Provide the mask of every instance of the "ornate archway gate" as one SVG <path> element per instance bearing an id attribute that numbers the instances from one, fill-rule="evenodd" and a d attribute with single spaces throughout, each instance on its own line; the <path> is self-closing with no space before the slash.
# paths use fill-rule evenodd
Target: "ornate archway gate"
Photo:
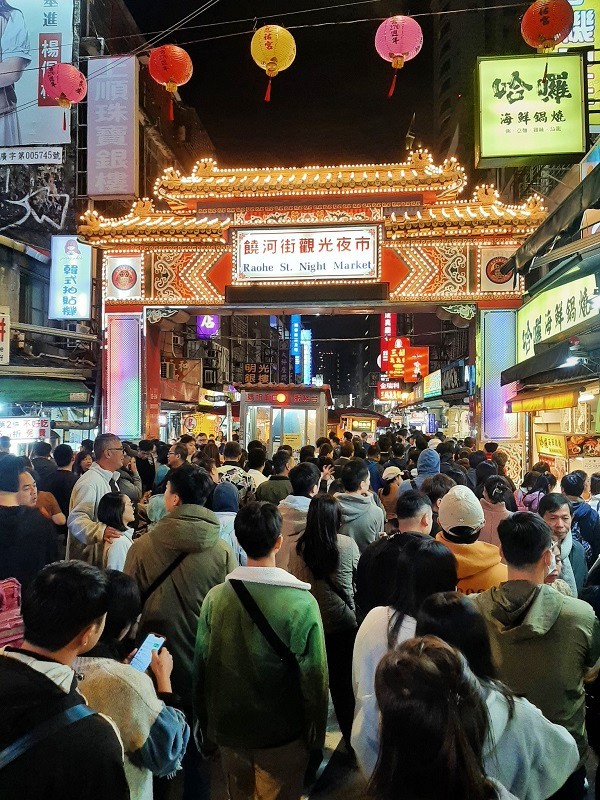
<path id="1" fill-rule="evenodd" d="M 149 198 L 137 201 L 127 216 L 109 219 L 91 211 L 82 216 L 79 237 L 103 251 L 103 282 L 106 331 L 105 422 L 117 430 L 121 419 L 138 420 L 139 434 L 155 435 L 158 429 L 160 357 L 157 320 L 182 308 L 190 313 L 249 314 L 273 311 L 343 313 L 392 310 L 433 310 L 438 306 L 461 305 L 466 316 L 477 317 L 482 337 L 487 334 L 482 315 L 497 310 L 507 311 L 489 336 L 510 326 L 510 316 L 521 303 L 522 285 L 500 274 L 499 266 L 545 217 L 545 210 L 536 196 L 519 206 L 503 205 L 492 186 L 477 187 L 470 200 L 459 200 L 466 183 L 464 170 L 453 158 L 437 166 L 426 151 L 416 151 L 404 163 L 270 169 L 220 169 L 212 159 L 199 161 L 190 177 L 168 169 L 155 184 L 155 198 L 167 206 L 160 211 Z"/>

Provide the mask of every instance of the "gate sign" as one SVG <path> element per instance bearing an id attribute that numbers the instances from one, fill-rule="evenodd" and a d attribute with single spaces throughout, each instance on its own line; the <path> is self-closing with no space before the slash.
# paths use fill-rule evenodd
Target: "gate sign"
<path id="1" fill-rule="evenodd" d="M 269 282 L 290 283 L 319 280 L 336 281 L 376 281 L 379 277 L 379 262 L 376 224 L 355 226 L 307 227 L 291 228 L 238 230 L 236 238 L 236 261 L 233 276 L 233 283 Z"/>
<path id="2" fill-rule="evenodd" d="M 587 128 L 583 60 L 579 53 L 560 54 L 478 58 L 477 67 L 478 114 L 477 119 L 477 167 L 489 167 L 547 163 L 548 156 L 576 156 L 587 151 Z"/>

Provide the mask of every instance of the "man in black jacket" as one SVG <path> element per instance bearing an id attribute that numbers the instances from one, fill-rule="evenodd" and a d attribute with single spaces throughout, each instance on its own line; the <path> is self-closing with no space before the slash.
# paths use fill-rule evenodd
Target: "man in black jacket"
<path id="1" fill-rule="evenodd" d="M 40 513 L 38 509 L 19 505 L 18 493 L 19 489 L 19 474 L 23 471 L 20 459 L 12 455 L 6 455 L 0 462 L 0 580 L 11 577 L 16 578 L 24 590 L 44 566 L 58 558 L 58 550 L 57 539 L 54 525 Z"/>
<path id="2" fill-rule="evenodd" d="M 38 733 L 38 742 L 0 769 L 0 797 L 4 800 L 62 800 L 73 797 L 79 800 L 129 800 L 129 790 L 123 766 L 123 748 L 115 728 L 109 720 L 87 709 L 83 695 L 77 691 L 78 678 L 71 667 L 76 658 L 94 647 L 103 630 L 108 604 L 108 582 L 104 574 L 94 567 L 78 561 L 51 564 L 42 570 L 25 593 L 22 607 L 25 639 L 20 649 L 8 647 L 0 652 L 0 752 L 29 734 Z M 56 724 L 52 733 L 44 735 L 40 726 L 51 720 Z M 77 718 L 69 724 L 64 724 L 65 711 Z"/>

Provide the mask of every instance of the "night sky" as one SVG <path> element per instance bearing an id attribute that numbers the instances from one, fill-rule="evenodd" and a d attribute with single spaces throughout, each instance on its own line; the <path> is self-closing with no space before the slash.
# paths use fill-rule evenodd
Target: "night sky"
<path id="1" fill-rule="evenodd" d="M 425 42 L 421 53 L 400 71 L 394 98 L 386 99 L 392 73 L 391 66 L 377 55 L 373 40 L 380 19 L 402 12 L 402 3 L 379 0 L 343 8 L 350 0 L 223 0 L 189 24 L 200 25 L 256 17 L 256 28 L 268 23 L 288 26 L 297 41 L 297 56 L 291 67 L 273 80 L 271 103 L 262 102 L 266 86 L 265 72 L 252 61 L 250 50 L 253 22 L 180 30 L 162 41 L 183 45 L 194 62 L 194 77 L 180 92 L 185 103 L 195 106 L 215 146 L 221 166 L 280 166 L 397 161 L 403 157 L 406 133 L 415 110 L 417 138 L 430 145 L 427 134 L 431 127 L 431 97 L 426 88 L 431 85 L 431 18 L 421 18 Z M 162 30 L 190 13 L 190 0 L 172 0 L 168 3 L 143 0 L 125 0 L 144 33 Z M 308 9 L 321 6 L 337 6 L 330 10 L 266 19 L 259 16 Z M 370 21 L 295 29 L 294 25 L 365 19 Z M 248 33 L 209 41 L 195 41 L 238 31 Z M 430 4 L 421 1 L 419 5 L 426 11 Z"/>

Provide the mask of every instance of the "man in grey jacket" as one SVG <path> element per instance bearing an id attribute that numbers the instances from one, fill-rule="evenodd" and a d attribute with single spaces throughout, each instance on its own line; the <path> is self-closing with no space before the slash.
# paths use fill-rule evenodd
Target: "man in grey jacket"
<path id="1" fill-rule="evenodd" d="M 98 435 L 94 443 L 94 452 L 95 460 L 90 469 L 76 482 L 71 496 L 69 517 L 67 521 L 68 531 L 66 554 L 67 559 L 79 559 L 102 569 L 104 543 L 122 536 L 121 532 L 98 521 L 97 510 L 100 499 L 111 491 L 118 490 L 118 470 L 123 466 L 124 448 L 118 437 L 109 433 Z"/>
<path id="2" fill-rule="evenodd" d="M 342 526 L 339 533 L 350 536 L 356 543 L 361 553 L 384 531 L 385 521 L 385 512 L 374 494 L 369 491 L 370 479 L 370 473 L 367 464 L 364 460 L 356 458 L 351 460 L 343 467 L 341 478 L 345 491 L 336 496 L 342 508 Z"/>

